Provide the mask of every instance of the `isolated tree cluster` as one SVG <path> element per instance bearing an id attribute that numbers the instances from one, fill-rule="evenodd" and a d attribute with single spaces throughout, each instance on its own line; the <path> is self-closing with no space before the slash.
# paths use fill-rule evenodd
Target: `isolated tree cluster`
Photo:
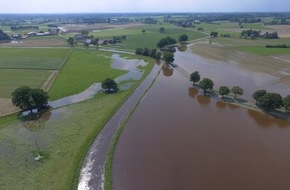
<path id="1" fill-rule="evenodd" d="M 264 109 L 268 111 L 270 111 L 284 107 L 286 111 L 290 112 L 290 95 L 289 95 L 284 98 L 279 94 L 277 93 L 270 93 L 265 90 L 261 89 L 254 92 L 252 96 L 254 100 L 256 100 L 257 105 Z"/>
<path id="2" fill-rule="evenodd" d="M 49 97 L 48 96 L 46 92 L 45 92 L 41 89 L 33 89 L 29 87 L 25 86 L 24 86 L 17 88 L 12 94 L 12 104 L 18 107 L 23 111 L 30 110 L 31 113 L 33 109 L 37 109 L 39 110 L 48 108 L 47 101 Z"/>
<path id="3" fill-rule="evenodd" d="M 135 54 L 138 55 L 150 56 L 151 57 L 155 59 L 160 59 L 161 57 L 161 52 L 157 51 L 157 49 L 153 48 L 155 49 L 151 49 L 151 50 L 146 47 L 144 48 L 138 48 L 135 50 Z"/>

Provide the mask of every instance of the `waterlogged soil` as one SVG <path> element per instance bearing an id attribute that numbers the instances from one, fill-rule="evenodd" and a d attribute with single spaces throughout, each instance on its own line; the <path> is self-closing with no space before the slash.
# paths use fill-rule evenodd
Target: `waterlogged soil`
<path id="1" fill-rule="evenodd" d="M 189 189 L 212 190 L 220 189 L 227 190 L 271 190 L 275 189 L 286 190 L 290 189 L 289 177 L 290 173 L 290 166 L 289 162 L 290 156 L 289 148 L 290 140 L 290 122 L 274 118 L 263 113 L 250 110 L 222 102 L 218 99 L 204 96 L 202 92 L 193 87 L 183 73 L 176 69 L 172 71 L 166 69 L 159 76 L 151 89 L 144 98 L 128 122 L 119 140 L 115 151 L 113 163 L 113 189 L 140 190 L 154 189 L 163 190 Z M 240 85 L 246 90 L 245 97 L 249 97 L 254 89 L 258 87 L 272 88 L 278 79 L 268 74 L 251 71 L 233 65 L 206 59 L 200 56 L 191 54 L 190 52 L 182 53 L 176 52 L 175 57 L 175 63 L 180 65 L 185 70 L 190 73 L 195 70 L 199 70 L 202 76 L 213 78 L 217 89 L 219 85 Z M 275 90 L 283 92 L 282 87 Z"/>

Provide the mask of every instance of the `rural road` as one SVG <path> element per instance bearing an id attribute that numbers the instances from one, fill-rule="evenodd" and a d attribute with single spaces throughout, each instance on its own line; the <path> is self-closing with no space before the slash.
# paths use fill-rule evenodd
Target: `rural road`
<path id="1" fill-rule="evenodd" d="M 94 141 L 88 152 L 82 167 L 79 180 L 78 186 L 78 190 L 104 190 L 104 178 L 105 162 L 106 156 L 111 144 L 114 135 L 118 128 L 121 124 L 126 119 L 129 114 L 144 95 L 158 74 L 160 70 L 160 66 L 155 65 L 152 70 L 149 74 L 144 80 L 137 88 L 135 91 L 120 108 L 107 123 L 99 134 Z"/>

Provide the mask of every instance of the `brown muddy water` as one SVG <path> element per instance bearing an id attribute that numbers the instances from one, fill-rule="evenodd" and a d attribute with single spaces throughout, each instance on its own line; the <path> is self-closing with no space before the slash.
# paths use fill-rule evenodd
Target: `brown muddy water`
<path id="1" fill-rule="evenodd" d="M 187 78 L 178 69 L 171 72 L 166 72 L 160 74 L 152 88 L 143 99 L 127 124 L 120 138 L 114 155 L 113 166 L 113 186 L 115 190 L 183 190 L 271 190 L 275 189 L 284 190 L 290 190 L 290 153 L 289 149 L 290 141 L 290 122 L 273 118 L 263 113 L 256 112 L 221 102 L 217 99 L 206 97 L 199 91 L 193 88 Z M 229 85 L 241 85 L 245 89 L 250 89 L 245 95 L 250 98 L 251 90 L 261 86 L 270 87 L 276 79 L 268 75 L 249 72 L 238 67 L 228 66 L 222 63 L 214 64 L 196 55 L 189 53 L 182 53 L 177 52 L 175 56 L 175 62 L 190 73 L 195 70 L 199 70 L 203 77 L 210 77 L 217 83 L 216 87 L 222 84 Z"/>

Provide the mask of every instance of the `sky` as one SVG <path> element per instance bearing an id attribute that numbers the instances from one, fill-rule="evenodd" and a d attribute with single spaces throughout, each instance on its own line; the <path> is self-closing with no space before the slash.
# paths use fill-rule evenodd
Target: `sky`
<path id="1" fill-rule="evenodd" d="M 147 12 L 290 12 L 290 0 L 0 0 L 1 5 L 0 8 L 0 14 L 3 13 L 108 13 Z"/>

